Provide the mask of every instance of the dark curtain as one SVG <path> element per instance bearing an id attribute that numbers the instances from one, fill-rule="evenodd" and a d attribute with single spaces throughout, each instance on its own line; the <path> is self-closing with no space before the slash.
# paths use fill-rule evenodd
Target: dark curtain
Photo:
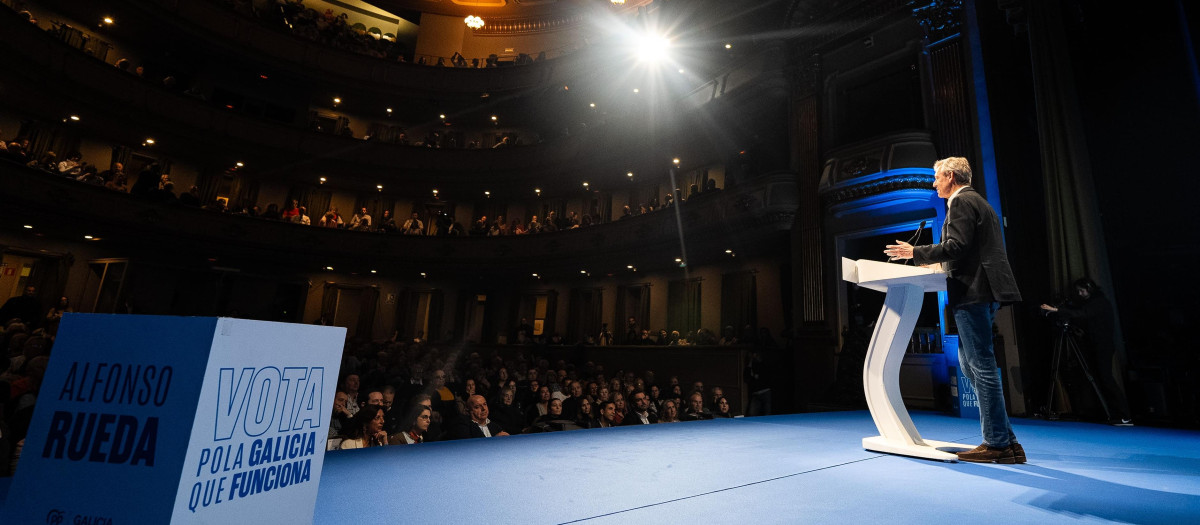
<path id="1" fill-rule="evenodd" d="M 241 207 L 252 208 L 256 203 L 259 191 L 260 182 L 257 180 L 250 180 L 245 177 L 235 177 L 231 193 L 236 196 L 231 207 L 234 211 L 240 211 Z"/>
<path id="2" fill-rule="evenodd" d="M 80 138 L 66 133 L 61 127 L 38 121 L 27 121 L 22 124 L 18 137 L 30 139 L 30 149 L 28 153 L 31 160 L 40 160 L 41 156 L 50 150 L 56 153 L 56 163 L 65 160 L 70 153 L 78 151 L 80 144 Z"/>
<path id="3" fill-rule="evenodd" d="M 374 322 L 379 296 L 379 290 L 378 286 L 367 286 L 362 287 L 361 298 L 361 303 L 358 320 L 356 334 L 360 339 L 369 340 L 373 339 Z"/>
<path id="4" fill-rule="evenodd" d="M 649 328 L 650 308 L 650 286 L 648 282 L 634 285 L 619 286 L 617 292 L 617 316 L 614 324 L 609 327 L 620 344 L 630 344 L 634 341 L 625 341 L 626 320 L 631 316 L 635 318 L 640 328 Z"/>
<path id="5" fill-rule="evenodd" d="M 603 288 L 588 288 L 586 289 L 575 289 L 571 291 L 568 328 L 565 340 L 571 342 L 582 342 L 590 335 L 594 335 L 600 332 L 602 322 L 602 298 Z"/>
<path id="6" fill-rule="evenodd" d="M 1089 160 L 1089 156 L 1066 37 L 1062 32 L 1063 18 L 1060 2 L 1028 2 L 1028 29 L 1044 180 L 1050 260 L 1047 264 L 1055 290 L 1066 290 L 1075 279 L 1089 276 L 1107 292 L 1118 320 L 1117 300 L 1112 282 L 1105 238 Z M 1122 354 L 1124 345 L 1119 323 L 1114 328 L 1114 343 Z"/>
<path id="7" fill-rule="evenodd" d="M 427 338 L 432 341 L 442 341 L 447 339 L 442 332 L 442 320 L 444 308 L 444 298 L 442 290 L 434 290 L 430 292 L 428 329 Z"/>
<path id="8" fill-rule="evenodd" d="M 700 328 L 701 316 L 701 279 L 670 281 L 668 291 L 668 330 L 677 330 L 683 336 Z"/>
<path id="9" fill-rule="evenodd" d="M 318 222 L 321 216 L 329 209 L 332 197 L 331 191 L 313 187 L 308 187 L 299 192 L 297 198 L 301 206 L 304 206 L 314 225 Z"/>
<path id="10" fill-rule="evenodd" d="M 217 196 L 221 174 L 210 169 L 206 169 L 200 173 L 196 184 L 199 189 L 199 197 L 201 204 L 206 206 L 214 202 Z"/>
<path id="11" fill-rule="evenodd" d="M 324 288 L 324 292 L 322 300 L 321 316 L 324 321 L 322 324 L 332 326 L 335 317 L 338 292 L 339 288 L 337 284 L 332 282 L 326 282 Z"/>
<path id="12" fill-rule="evenodd" d="M 721 314 L 722 330 L 726 327 L 732 327 L 734 335 L 740 338 L 744 336 L 746 326 L 750 327 L 752 336 L 757 330 L 757 313 L 756 276 L 754 271 L 741 272 L 725 274 L 722 277 Z"/>

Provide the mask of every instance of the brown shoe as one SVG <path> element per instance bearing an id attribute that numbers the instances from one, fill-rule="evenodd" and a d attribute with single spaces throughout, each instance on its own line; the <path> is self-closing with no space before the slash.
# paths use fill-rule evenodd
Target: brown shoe
<path id="1" fill-rule="evenodd" d="M 1015 441 L 1011 443 L 1010 447 L 1013 453 L 1014 459 L 1016 464 L 1024 464 L 1027 460 L 1025 452 L 1022 446 Z"/>
<path id="2" fill-rule="evenodd" d="M 1016 462 L 1012 447 L 998 448 L 989 447 L 985 443 L 969 451 L 961 452 L 957 453 L 959 460 L 967 462 L 1012 464 Z"/>

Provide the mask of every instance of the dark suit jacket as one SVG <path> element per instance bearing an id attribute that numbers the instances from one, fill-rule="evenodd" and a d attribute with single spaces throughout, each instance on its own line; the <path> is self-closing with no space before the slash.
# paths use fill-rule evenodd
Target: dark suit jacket
<path id="1" fill-rule="evenodd" d="M 980 194 L 968 186 L 960 191 L 947 212 L 941 244 L 913 247 L 913 259 L 916 264 L 946 263 L 948 304 L 952 309 L 961 305 L 992 302 L 1009 303 L 1021 301 L 1020 295 L 1006 255 L 999 221 L 993 209 Z"/>
<path id="2" fill-rule="evenodd" d="M 622 421 L 621 426 L 639 425 L 643 424 L 641 419 L 636 412 L 629 412 Z M 657 415 L 649 411 L 648 416 L 649 423 L 652 424 L 657 423 Z"/>
<path id="3" fill-rule="evenodd" d="M 468 419 L 464 423 L 466 430 L 466 438 L 481 438 L 485 437 L 478 424 Z M 500 423 L 489 419 L 488 429 L 492 437 L 494 437 L 501 432 L 504 431 Z"/>

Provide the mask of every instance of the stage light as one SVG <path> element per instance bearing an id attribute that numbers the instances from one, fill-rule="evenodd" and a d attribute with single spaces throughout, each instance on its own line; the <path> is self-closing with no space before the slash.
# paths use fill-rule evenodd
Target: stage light
<path id="1" fill-rule="evenodd" d="M 24 225 L 23 227 L 26 229 L 32 229 L 35 227 L 32 225 Z"/>
<path id="2" fill-rule="evenodd" d="M 446 117 L 446 115 L 444 114 L 439 114 L 439 118 L 444 120 Z"/>
<path id="3" fill-rule="evenodd" d="M 470 29 L 475 30 L 479 29 L 484 26 L 484 21 L 479 16 L 469 15 L 463 20 Z"/>
<path id="4" fill-rule="evenodd" d="M 656 62 L 661 60 L 667 58 L 670 41 L 664 37 L 656 35 L 645 35 L 637 38 L 635 44 L 635 53 L 638 59 L 645 62 Z"/>
<path id="5" fill-rule="evenodd" d="M 484 191 L 484 194 L 486 198 L 490 198 L 490 191 Z"/>
<path id="6" fill-rule="evenodd" d="M 382 191 L 383 187 L 381 184 L 379 184 L 376 186 L 378 191 Z"/>
<path id="7" fill-rule="evenodd" d="M 338 97 L 334 97 L 333 100 L 334 105 L 336 105 L 341 103 L 341 99 Z"/>
<path id="8" fill-rule="evenodd" d="M 541 192 L 540 188 L 535 188 L 535 190 L 534 190 L 537 195 L 540 196 Z"/>
<path id="9" fill-rule="evenodd" d="M 631 171 L 626 173 L 629 178 L 633 178 L 634 177 L 634 173 Z"/>
<path id="10" fill-rule="evenodd" d="M 678 158 L 673 158 L 672 162 L 677 166 L 680 164 L 680 159 Z"/>
<path id="11" fill-rule="evenodd" d="M 90 240 L 94 238 L 93 237 L 92 235 L 83 235 L 84 239 Z"/>
<path id="12" fill-rule="evenodd" d="M 493 122 L 497 121 L 497 116 L 495 115 L 493 115 L 490 117 Z"/>
<path id="13" fill-rule="evenodd" d="M 585 181 L 585 182 L 582 183 L 582 185 L 586 190 L 589 186 L 589 183 Z"/>
<path id="14" fill-rule="evenodd" d="M 728 43 L 726 43 L 724 47 L 727 49 L 731 49 L 732 48 L 732 44 Z"/>
<path id="15" fill-rule="evenodd" d="M 244 163 L 239 161 L 240 162 L 236 162 L 236 166 L 240 168 L 240 167 L 244 167 Z"/>
<path id="16" fill-rule="evenodd" d="M 370 273 L 375 274 L 378 272 L 375 270 L 370 270 Z"/>
<path id="17" fill-rule="evenodd" d="M 319 183 L 322 184 L 324 184 L 326 181 L 327 180 L 326 177 L 320 177 L 319 179 Z"/>
<path id="18" fill-rule="evenodd" d="M 70 115 L 69 118 L 72 121 L 80 121 L 80 117 L 76 115 Z"/>
<path id="19" fill-rule="evenodd" d="M 329 271 L 331 271 L 335 269 L 331 266 L 328 266 L 324 268 Z"/>
<path id="20" fill-rule="evenodd" d="M 114 22 L 114 20 L 112 17 L 106 16 L 101 20 L 106 24 L 111 26 Z"/>
<path id="21" fill-rule="evenodd" d="M 386 112 L 390 115 L 393 111 L 393 109 L 391 108 L 386 108 Z"/>
<path id="22" fill-rule="evenodd" d="M 589 107 L 594 108 L 596 107 L 596 104 L 595 103 L 591 103 L 590 102 Z"/>

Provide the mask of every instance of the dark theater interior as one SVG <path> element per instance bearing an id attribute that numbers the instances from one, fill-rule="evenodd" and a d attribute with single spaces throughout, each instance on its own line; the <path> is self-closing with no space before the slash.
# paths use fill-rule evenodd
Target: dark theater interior
<path id="1" fill-rule="evenodd" d="M 970 161 L 973 187 L 998 214 L 1007 256 L 1022 299 L 996 312 L 992 337 L 1006 406 L 1035 462 L 1085 462 L 1088 449 L 1161 466 L 1167 479 L 1200 465 L 1200 350 L 1191 323 L 1200 317 L 1200 287 L 1190 275 L 1200 260 L 1200 223 L 1192 214 L 1200 163 L 1200 7 L 1184 0 L 1116 4 L 1060 0 L 0 0 L 0 489 L 12 482 L 63 313 L 220 317 L 344 327 L 346 339 L 315 522 L 336 523 L 347 480 L 388 461 L 434 468 L 466 457 L 497 470 L 496 453 L 529 454 L 525 469 L 567 472 L 581 483 L 631 484 L 566 451 L 529 449 L 570 439 L 580 451 L 606 435 L 623 436 L 639 465 L 658 460 L 645 446 L 686 464 L 691 456 L 675 440 L 742 440 L 753 434 L 825 443 L 815 426 L 850 425 L 845 452 L 812 444 L 812 463 L 783 467 L 746 450 L 703 449 L 747 468 L 781 471 L 740 478 L 715 462 L 671 486 L 631 483 L 646 499 L 526 499 L 518 511 L 494 494 L 487 514 L 426 507 L 404 520 L 400 493 L 361 518 L 367 522 L 618 522 L 713 518 L 671 507 L 750 486 L 762 491 L 744 519 L 772 522 L 877 521 L 853 500 L 824 509 L 849 482 L 816 482 L 794 489 L 827 497 L 783 502 L 802 475 L 872 456 L 857 444 L 871 429 L 862 370 L 885 295 L 844 280 L 846 260 L 887 261 L 884 245 L 941 243 L 948 205 L 935 188 L 934 162 L 953 156 Z M 958 329 L 946 292 L 926 294 L 899 372 L 900 392 L 921 425 L 975 445 L 979 426 L 959 416 Z M 1087 494 L 1130 494 L 1124 482 L 1073 471 L 1056 485 L 1010 477 L 1030 490 L 1078 489 L 1053 504 L 1026 493 L 991 509 L 1027 522 L 1088 517 L 1111 521 L 1175 520 L 1200 507 L 1200 483 L 1184 481 L 1168 495 L 1142 487 L 1118 510 Z M 503 445 L 469 440 L 476 395 L 510 436 Z M 667 435 L 602 428 L 640 417 L 643 401 L 656 422 L 685 421 Z M 354 415 L 382 394 L 386 421 L 377 444 Z M 937 515 L 906 501 L 897 519 L 940 522 L 974 519 L 967 509 Z M 462 485 L 410 493 L 455 502 Z M 1068 455 L 1049 444 L 1058 439 L 1085 442 Z M 1133 511 L 1143 504 L 1167 509 L 1149 519 Z M 462 483 L 501 474 L 466 471 Z M 620 475 L 639 476 L 636 465 L 621 463 Z"/>

